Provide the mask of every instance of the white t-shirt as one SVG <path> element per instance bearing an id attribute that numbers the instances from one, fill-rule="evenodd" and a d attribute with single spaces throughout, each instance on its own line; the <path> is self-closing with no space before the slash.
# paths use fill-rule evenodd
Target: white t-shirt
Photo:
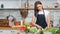
<path id="1" fill-rule="evenodd" d="M 47 17 L 46 17 L 49 13 L 50 12 L 46 10 L 45 9 L 43 13 L 43 11 L 39 11 L 38 14 L 45 14 L 46 21 L 47 21 Z"/>
<path id="2" fill-rule="evenodd" d="M 45 14 L 46 17 L 49 13 L 49 11 L 45 10 L 44 10 L 44 13 L 43 12 L 43 11 L 39 11 L 38 14 L 42 14 L 46 13 Z"/>

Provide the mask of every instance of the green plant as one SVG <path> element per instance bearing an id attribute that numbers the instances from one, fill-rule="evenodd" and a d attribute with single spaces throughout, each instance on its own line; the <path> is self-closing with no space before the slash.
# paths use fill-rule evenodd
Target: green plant
<path id="1" fill-rule="evenodd" d="M 44 34 L 42 29 L 41 31 L 40 29 L 39 34 Z"/>
<path id="2" fill-rule="evenodd" d="M 56 31 L 57 34 L 60 34 L 60 28 L 59 26 L 59 30 Z"/>
<path id="3" fill-rule="evenodd" d="M 37 28 L 35 27 L 31 27 L 33 28 L 30 28 L 29 32 L 33 33 L 37 32 Z"/>
<path id="4" fill-rule="evenodd" d="M 56 34 L 56 29 L 54 28 L 49 29 L 49 32 L 52 32 L 52 34 Z"/>

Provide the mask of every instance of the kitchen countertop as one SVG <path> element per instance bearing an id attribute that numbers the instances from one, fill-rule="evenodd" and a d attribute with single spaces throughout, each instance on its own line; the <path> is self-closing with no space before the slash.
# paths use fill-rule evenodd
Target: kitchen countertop
<path id="1" fill-rule="evenodd" d="M 19 27 L 0 27 L 0 30 L 19 30 Z"/>

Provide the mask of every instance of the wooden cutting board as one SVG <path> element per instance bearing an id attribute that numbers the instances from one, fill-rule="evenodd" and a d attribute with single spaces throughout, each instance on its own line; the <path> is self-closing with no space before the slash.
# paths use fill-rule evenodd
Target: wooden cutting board
<path id="1" fill-rule="evenodd" d="M 0 19 L 0 27 L 9 27 L 9 21 L 6 19 Z"/>

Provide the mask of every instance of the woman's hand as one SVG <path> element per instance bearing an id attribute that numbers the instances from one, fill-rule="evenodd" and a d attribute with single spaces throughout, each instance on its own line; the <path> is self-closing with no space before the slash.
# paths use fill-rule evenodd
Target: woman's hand
<path id="1" fill-rule="evenodd" d="M 38 29 L 42 29 L 42 27 L 36 24 L 35 25 Z"/>
<path id="2" fill-rule="evenodd" d="M 42 27 L 34 23 L 31 24 L 35 26 L 39 29 L 42 29 Z"/>
<path id="3" fill-rule="evenodd" d="M 52 27 L 48 26 L 44 29 L 50 29 Z"/>
<path id="4" fill-rule="evenodd" d="M 42 27 L 40 26 L 36 26 L 39 28 L 37 29 L 42 29 Z"/>
<path id="5" fill-rule="evenodd" d="M 50 28 L 48 27 L 45 28 L 46 30 Z"/>

